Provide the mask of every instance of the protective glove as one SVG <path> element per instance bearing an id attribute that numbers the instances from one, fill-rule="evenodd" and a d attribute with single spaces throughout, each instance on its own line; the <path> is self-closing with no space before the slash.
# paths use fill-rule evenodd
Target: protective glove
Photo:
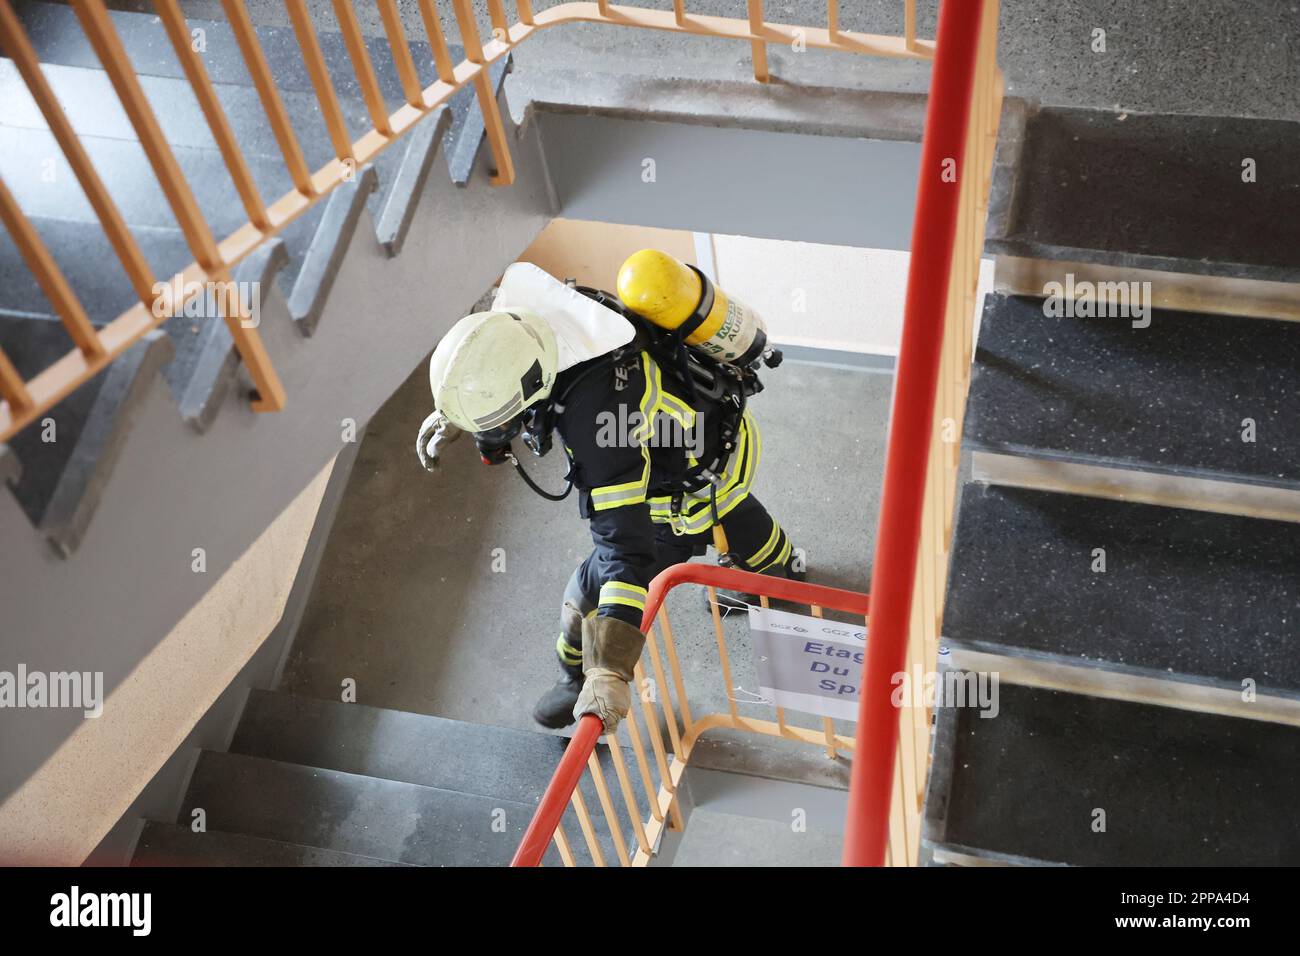
<path id="1" fill-rule="evenodd" d="M 438 466 L 438 457 L 442 447 L 458 438 L 462 431 L 447 419 L 440 411 L 435 411 L 425 419 L 421 426 L 417 437 L 416 452 L 422 467 L 427 471 L 432 471 Z"/>
<path id="2" fill-rule="evenodd" d="M 575 718 L 588 713 L 597 715 L 602 721 L 606 735 L 614 733 L 620 721 L 627 717 L 631 703 L 631 683 L 634 668 L 640 657 L 645 641 L 644 634 L 634 626 L 617 618 L 596 616 L 584 619 L 582 625 L 582 637 L 585 681 L 573 711 Z"/>

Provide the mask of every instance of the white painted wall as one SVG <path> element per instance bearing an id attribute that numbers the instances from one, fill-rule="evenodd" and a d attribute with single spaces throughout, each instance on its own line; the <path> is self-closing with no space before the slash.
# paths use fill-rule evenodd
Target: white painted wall
<path id="1" fill-rule="evenodd" d="M 727 292 L 756 310 L 767 324 L 770 338 L 777 344 L 891 357 L 898 355 L 909 254 L 901 251 L 673 230 L 556 218 L 521 257 L 560 277 L 574 277 L 586 284 L 614 290 L 618 268 L 627 254 L 650 245 L 697 265 Z M 992 260 L 982 262 L 980 297 L 992 287 Z"/>
<path id="2" fill-rule="evenodd" d="M 718 285 L 757 311 L 766 321 L 770 338 L 776 343 L 896 357 L 899 348 L 909 256 L 907 252 L 713 234 L 711 241 Z M 982 261 L 978 303 L 992 285 L 992 260 Z"/>

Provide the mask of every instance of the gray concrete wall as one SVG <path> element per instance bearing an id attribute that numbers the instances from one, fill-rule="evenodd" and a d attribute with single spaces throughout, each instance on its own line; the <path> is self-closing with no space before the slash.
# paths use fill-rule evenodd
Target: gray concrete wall
<path id="1" fill-rule="evenodd" d="M 202 750 L 224 751 L 229 746 L 251 690 L 276 685 L 311 594 L 322 555 L 360 447 L 360 440 L 343 448 L 335 461 L 281 619 L 273 631 L 192 729 L 181 746 L 170 757 L 84 863 L 91 866 L 123 866 L 129 864 L 145 820 L 173 821 L 179 812 L 193 769 Z"/>
<path id="2" fill-rule="evenodd" d="M 918 143 L 644 121 L 596 114 L 541 113 L 543 140 L 562 214 L 568 217 L 759 237 L 900 250 L 909 248 L 919 155 Z"/>

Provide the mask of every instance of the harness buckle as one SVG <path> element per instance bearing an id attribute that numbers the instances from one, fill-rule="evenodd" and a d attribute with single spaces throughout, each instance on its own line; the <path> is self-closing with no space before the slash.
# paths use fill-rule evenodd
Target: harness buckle
<path id="1" fill-rule="evenodd" d="M 675 536 L 685 536 L 688 532 L 681 514 L 681 509 L 683 502 L 683 492 L 677 490 L 670 499 L 669 517 L 667 523 Z"/>

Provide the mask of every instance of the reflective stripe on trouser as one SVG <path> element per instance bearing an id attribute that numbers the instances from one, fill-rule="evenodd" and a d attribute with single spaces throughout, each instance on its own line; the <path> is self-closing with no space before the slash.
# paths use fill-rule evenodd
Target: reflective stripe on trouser
<path id="1" fill-rule="evenodd" d="M 556 643 L 556 652 L 562 665 L 569 668 L 577 668 L 580 672 L 583 664 L 581 625 L 584 618 L 594 615 L 597 609 L 595 603 L 587 598 L 582 585 L 581 568 L 576 568 L 566 586 L 561 611 L 561 631 Z"/>
<path id="2" fill-rule="evenodd" d="M 789 560 L 792 551 L 789 539 L 758 499 L 751 494 L 733 508 L 722 522 L 734 554 L 751 570 L 767 570 Z M 562 662 L 581 666 L 581 620 L 597 612 L 603 587 L 598 578 L 593 553 L 576 569 L 566 588 L 562 620 L 567 622 L 557 646 Z M 712 540 L 708 532 L 682 536 L 672 534 L 665 524 L 656 528 L 655 565 L 651 570 L 651 579 L 667 567 L 705 554 Z M 638 591 L 640 602 L 634 606 L 644 609 L 645 593 Z M 561 644 L 567 645 L 572 657 L 567 654 Z"/>
<path id="3" fill-rule="evenodd" d="M 619 581 L 606 581 L 600 588 L 598 602 L 600 606 L 615 604 L 631 607 L 639 611 L 644 611 L 645 607 L 647 592 L 644 587 Z"/>
<path id="4" fill-rule="evenodd" d="M 771 527 L 770 533 L 761 548 L 751 554 L 737 550 L 737 543 L 731 540 L 730 532 L 728 532 L 728 544 L 733 550 L 733 554 L 742 562 L 745 569 L 757 572 L 762 572 L 774 566 L 784 565 L 792 555 L 792 546 L 786 534 L 776 521 L 768 516 Z M 724 531 L 728 526 L 728 522 L 724 522 Z"/>
<path id="5" fill-rule="evenodd" d="M 763 571 L 772 569 L 789 561 L 793 551 L 789 538 L 759 500 L 751 494 L 733 508 L 729 514 L 721 520 L 733 556 L 742 570 Z M 705 554 L 712 541 L 708 531 L 686 536 L 673 535 L 666 525 L 659 528 L 656 543 L 659 569 Z"/>

